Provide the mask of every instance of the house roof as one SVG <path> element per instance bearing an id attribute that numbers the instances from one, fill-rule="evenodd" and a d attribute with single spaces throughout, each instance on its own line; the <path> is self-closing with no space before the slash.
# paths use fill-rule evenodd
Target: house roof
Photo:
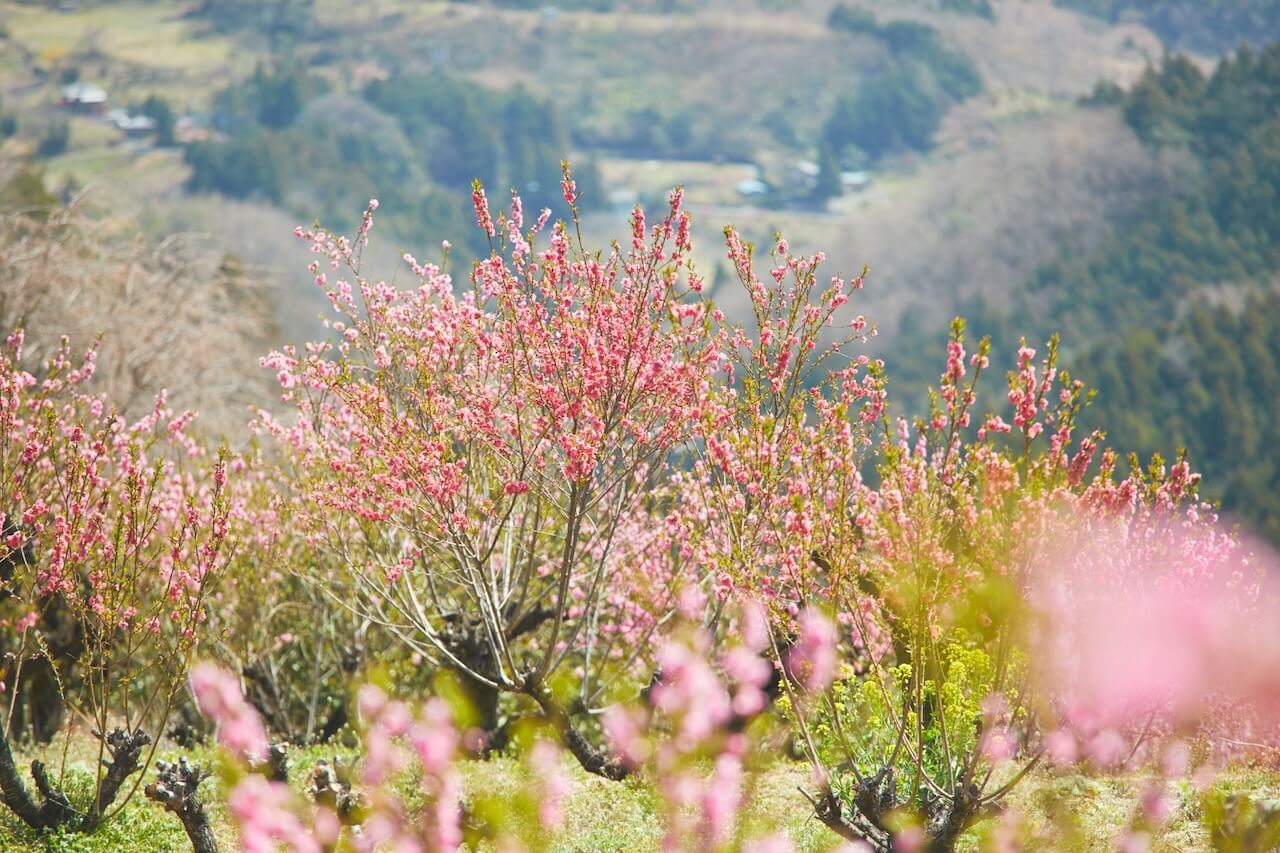
<path id="1" fill-rule="evenodd" d="M 107 102 L 107 93 L 101 87 L 91 84 L 76 82 L 62 87 L 60 93 L 62 100 L 69 103 L 92 104 L 99 104 Z"/>

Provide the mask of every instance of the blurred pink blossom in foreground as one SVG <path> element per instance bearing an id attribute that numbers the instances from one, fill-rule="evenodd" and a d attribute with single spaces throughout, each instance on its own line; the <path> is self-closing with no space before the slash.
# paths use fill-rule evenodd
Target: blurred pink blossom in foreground
<path id="1" fill-rule="evenodd" d="M 1117 520 L 1113 517 L 1059 524 L 1032 569 L 1032 601 L 1037 610 L 1031 649 L 1043 689 L 1056 706 L 1062 727 L 1045 738 L 1050 757 L 1062 763 L 1083 756 L 1104 767 L 1125 761 L 1137 744 L 1129 745 L 1134 733 L 1213 735 L 1216 725 L 1231 715 L 1232 740 L 1217 739 L 1228 750 L 1245 743 L 1274 750 L 1280 743 L 1275 734 L 1280 723 L 1280 560 L 1261 543 L 1244 540 L 1196 517 L 1154 512 Z"/>

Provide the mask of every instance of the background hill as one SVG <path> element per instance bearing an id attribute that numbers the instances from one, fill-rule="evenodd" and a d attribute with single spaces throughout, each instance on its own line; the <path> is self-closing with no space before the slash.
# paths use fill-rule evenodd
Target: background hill
<path id="1" fill-rule="evenodd" d="M 827 251 L 834 273 L 872 267 L 864 310 L 879 325 L 876 352 L 889 360 L 906 410 L 940 365 L 944 324 L 962 310 L 1003 349 L 1061 328 L 1069 367 L 1102 390 L 1096 412 L 1118 446 L 1172 457 L 1185 446 L 1227 508 L 1280 540 L 1280 464 L 1275 447 L 1277 304 L 1277 50 L 1263 45 L 1280 34 L 1277 4 L 1082 0 L 907 0 L 835 3 L 828 0 L 568 0 L 559 3 L 290 0 L 199 0 L 195 2 L 0 2 L 0 206 L 9 211 L 49 209 L 76 197 L 97 241 L 158 246 L 173 234 L 200 235 L 199 281 L 221 288 L 217 268 L 270 284 L 263 296 L 226 302 L 245 320 L 239 340 L 256 341 L 265 324 L 296 340 L 310 334 L 321 309 L 291 227 L 315 219 L 348 229 L 371 194 L 383 203 L 372 266 L 392 276 L 400 252 L 438 258 L 440 240 L 451 240 L 455 272 L 481 251 L 466 195 L 472 177 L 482 177 L 495 200 L 517 185 L 531 207 L 546 204 L 562 215 L 557 176 L 561 157 L 575 161 L 592 239 L 617 236 L 632 203 L 657 203 L 674 183 L 686 184 L 703 269 L 723 281 L 719 229 L 730 221 L 761 243 L 781 228 L 797 248 Z M 241 382 L 257 381 L 252 363 L 217 369 Z M 1257 48 L 1229 54 L 1246 38 Z"/>

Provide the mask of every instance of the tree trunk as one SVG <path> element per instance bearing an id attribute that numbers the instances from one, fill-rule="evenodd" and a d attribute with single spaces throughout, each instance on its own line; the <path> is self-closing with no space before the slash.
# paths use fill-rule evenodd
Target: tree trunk
<path id="1" fill-rule="evenodd" d="M 72 806 L 64 793 L 54 785 L 42 761 L 32 761 L 31 774 L 41 800 L 37 800 L 25 784 L 15 762 L 7 736 L 0 736 L 0 800 L 31 828 L 41 830 L 65 827 L 75 832 L 91 832 L 99 825 L 101 818 L 113 803 L 130 775 L 139 769 L 142 752 L 151 742 L 150 736 L 140 730 L 130 733 L 118 728 L 104 738 L 111 756 L 99 784 L 94 806 L 87 815 L 81 814 Z"/>
<path id="2" fill-rule="evenodd" d="M 561 742 L 587 772 L 615 781 L 620 781 L 631 775 L 631 770 L 618 758 L 594 746 L 576 729 L 568 712 L 558 704 L 549 691 L 535 686 L 528 691 L 559 733 Z"/>
<path id="3" fill-rule="evenodd" d="M 192 845 L 194 853 L 218 853 L 218 846 L 207 814 L 198 794 L 199 785 L 210 774 L 198 766 L 192 765 L 182 756 L 176 765 L 162 761 L 157 762 L 157 780 L 146 786 L 145 791 L 147 797 L 160 803 L 167 810 L 178 816 Z"/>

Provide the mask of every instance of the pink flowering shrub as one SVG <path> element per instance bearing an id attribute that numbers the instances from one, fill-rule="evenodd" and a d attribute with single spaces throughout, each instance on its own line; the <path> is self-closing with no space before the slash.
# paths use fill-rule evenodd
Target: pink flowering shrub
<path id="1" fill-rule="evenodd" d="M 1114 453 L 1104 453 L 1095 474 L 1092 465 L 1102 437 L 1073 438 L 1075 418 L 1087 401 L 1082 384 L 1058 369 L 1056 340 L 1038 365 L 1033 350 L 1024 346 L 1008 382 L 1012 424 L 995 414 L 973 423 L 977 379 L 988 363 L 986 342 L 971 356 L 965 351 L 962 325 L 957 325 L 931 416 L 882 439 L 879 487 L 859 495 L 852 567 L 828 573 L 831 582 L 809 594 L 833 609 L 847 632 L 838 641 L 848 665 L 824 699 L 804 671 L 788 670 L 788 701 L 808 755 L 825 781 L 815 799 L 819 816 L 837 832 L 886 850 L 914 839 L 929 849 L 950 850 L 969 826 L 998 812 L 1003 797 L 1047 755 L 1064 764 L 1085 757 L 1101 768 L 1133 770 L 1135 761 L 1157 760 L 1170 735 L 1206 738 L 1227 709 L 1266 722 L 1271 686 L 1257 668 L 1278 648 L 1273 607 L 1259 609 L 1259 571 L 1235 539 L 1218 531 L 1209 509 L 1195 499 L 1196 478 L 1182 460 L 1167 470 L 1159 460 L 1118 480 Z M 797 648 L 822 646 L 802 618 Z M 1228 613 L 1240 614 L 1245 641 L 1232 640 Z M 1154 799 L 1146 821 L 1160 812 Z"/>
<path id="2" fill-rule="evenodd" d="M 0 545 L 0 629 L 6 634 L 5 689 L 13 692 L 4 740 L 0 739 L 0 785 L 5 803 L 30 825 L 92 828 L 104 817 L 130 774 L 148 763 L 146 727 L 162 728 L 205 628 L 207 595 L 230 550 L 225 456 L 206 461 L 204 448 L 186 433 L 194 415 L 169 411 L 161 394 L 149 415 L 131 423 L 116 413 L 107 400 L 86 390 L 95 370 L 97 347 L 77 358 L 67 342 L 34 373 L 22 366 L 23 332 L 16 331 L 0 352 L 0 481 L 4 482 L 3 541 Z M 7 741 L 27 727 L 36 738 L 48 739 L 62 723 L 63 700 L 103 734 L 95 801 L 71 806 L 54 797 L 43 765 L 32 769 L 46 802 L 36 803 L 17 776 Z"/>
<path id="3" fill-rule="evenodd" d="M 750 301 L 754 322 L 745 327 L 728 320 L 717 308 L 709 311 L 725 340 L 724 376 L 703 408 L 699 451 L 691 470 L 680 482 L 679 507 L 672 517 L 681 525 L 684 544 L 680 558 L 714 575 L 721 595 L 738 587 L 793 617 L 811 591 L 829 584 L 831 567 L 848 565 L 857 519 L 847 511 L 864 490 L 860 470 L 886 402 L 882 364 L 849 350 L 874 332 L 861 315 L 849 317 L 849 300 L 862 286 L 862 278 L 822 280 L 819 270 L 825 256 L 797 257 L 781 237 L 772 251 L 773 266 L 763 280 L 755 273 L 754 248 L 731 228 L 726 230 L 728 256 Z"/>
<path id="4" fill-rule="evenodd" d="M 232 478 L 229 484 L 230 524 L 240 541 L 208 599 L 210 645 L 205 651 L 240 676 L 250 703 L 259 711 L 273 739 L 299 745 L 330 740 L 351 716 L 349 696 L 369 655 L 377 655 L 384 664 L 408 659 L 364 618 L 338 603 L 352 597 L 352 580 L 344 562 L 298 520 L 295 508 L 298 495 L 304 488 L 297 474 L 257 447 L 249 447 L 229 462 Z"/>
<path id="5" fill-rule="evenodd" d="M 494 253 L 473 266 L 469 288 L 458 296 L 451 277 L 436 265 L 405 258 L 420 280 L 414 290 L 364 278 L 359 255 L 374 221 L 372 202 L 354 241 L 319 230 L 299 231 L 320 258 L 312 267 L 335 312 L 330 339 L 274 353 L 263 362 L 278 373 L 286 400 L 298 409 L 293 425 L 264 420 L 306 476 L 300 520 L 344 558 L 360 586 L 359 606 L 427 662 L 457 671 L 490 706 L 502 693 L 526 697 L 569 726 L 569 707 L 601 702 L 600 684 L 620 665 L 641 668 L 619 626 L 643 637 L 664 614 L 643 614 L 612 592 L 628 537 L 642 535 L 651 485 L 692 438 L 722 354 L 704 304 L 693 298 L 702 282 L 689 265 L 688 215 L 676 190 L 666 217 L 649 228 L 637 209 L 630 248 L 602 255 L 587 253 L 563 222 L 551 226 L 547 249 L 533 248 L 547 226 L 547 213 L 527 224 L 518 198 L 494 221 L 481 187 L 474 194 L 478 220 L 493 241 Z M 584 763 L 601 772 L 620 772 L 579 736 L 565 735 L 567 744 Z M 651 578 L 650 602 L 675 600 L 664 588 L 680 579 L 669 575 Z"/>
<path id="6" fill-rule="evenodd" d="M 1278 617 L 1274 561 L 1269 573 L 1262 554 L 1246 548 L 1237 537 L 1180 513 L 1141 512 L 1126 520 L 1086 519 L 1063 530 L 1071 538 L 1050 540 L 1035 579 L 1033 598 L 1041 617 L 1032 646 L 1045 663 L 1038 670 L 1041 691 L 1055 698 L 1055 715 L 1063 728 L 1054 733 L 1058 758 L 1076 754 L 1105 766 L 1121 759 L 1107 744 L 1123 744 L 1129 752 L 1130 732 L 1209 736 L 1217 746 L 1232 752 L 1234 743 L 1277 743 L 1276 662 L 1280 647 L 1274 632 Z M 1229 732 L 1213 730 L 1229 718 Z"/>
<path id="7" fill-rule="evenodd" d="M 710 637 L 697 630 L 684 637 L 666 639 L 659 652 L 659 675 L 649 694 L 649 705 L 616 706 L 609 711 L 604 723 L 606 734 L 616 750 L 632 768 L 645 768 L 662 798 L 665 833 L 661 847 L 673 851 L 701 848 L 711 850 L 736 849 L 746 828 L 736 818 L 750 794 L 751 765 L 759 760 L 752 752 L 764 745 L 746 734 L 748 725 L 765 708 L 767 701 L 765 690 L 774 670 L 762 656 L 764 636 L 749 638 L 748 643 L 723 649 L 717 662 L 710 649 Z"/>
<path id="8" fill-rule="evenodd" d="M 265 761 L 268 753 L 267 737 L 258 714 L 245 700 L 237 681 L 215 665 L 205 662 L 193 667 L 190 676 L 190 686 L 201 714 L 217 723 L 216 737 L 218 743 L 240 759 L 247 761 Z"/>
<path id="9" fill-rule="evenodd" d="M 562 748 L 589 771 L 614 779 L 639 775 L 656 792 L 665 850 L 791 850 L 791 842 L 746 813 L 759 775 L 787 740 L 813 765 L 813 813 L 852 850 L 951 850 L 982 821 L 999 850 L 1048 843 L 1004 810 L 1007 795 L 1036 769 L 1077 767 L 1138 777 L 1138 802 L 1121 843 L 1139 850 L 1170 817 L 1175 780 L 1203 782 L 1228 761 L 1280 747 L 1280 607 L 1261 558 L 1199 501 L 1188 462 L 1121 469 L 1099 434 L 1075 434 L 1088 393 L 1059 366 L 1056 339 L 1043 354 L 1022 345 L 1007 376 L 1007 408 L 979 417 L 978 381 L 990 370 L 987 341 L 971 352 L 958 321 L 928 414 L 913 423 L 891 417 L 884 365 L 853 350 L 874 331 L 852 303 L 863 281 L 822 275 L 823 255 L 795 256 L 779 237 L 761 277 L 750 245 L 728 228 L 725 245 L 752 312 L 740 325 L 703 296 L 679 189 L 656 224 L 634 210 L 629 243 L 600 254 L 583 247 L 577 223 L 527 222 L 519 197 L 496 216 L 478 183 L 471 201 L 493 251 L 457 283 L 441 265 L 404 257 L 415 278 L 407 287 L 365 277 L 361 262 L 378 207 L 372 201 L 353 240 L 319 228 L 298 230 L 317 256 L 311 270 L 333 309 L 324 339 L 262 359 L 278 380 L 289 418 L 261 413 L 253 426 L 272 443 L 203 470 L 203 449 L 161 399 L 152 415 L 131 425 L 83 390 L 95 362 L 63 350 L 38 377 L 19 368 L 20 335 L 0 368 L 0 474 L 6 485 L 3 626 L 21 652 L 9 663 L 8 688 L 32 696 L 33 668 L 53 664 L 97 725 L 162 723 L 199 637 L 218 661 L 191 671 L 190 692 L 225 753 L 226 804 L 246 850 L 449 850 L 481 842 L 502 850 L 543 850 L 563 840 L 573 783 Z M 32 825 L 94 824 L 138 763 L 139 737 L 106 736 L 112 759 L 86 815 L 30 798 L 0 749 L 0 793 Z M 315 768 L 304 797 L 272 770 L 268 734 L 310 744 L 348 728 L 360 738 L 359 760 Z M 196 798 L 200 770 L 166 763 L 147 793 L 180 816 L 200 852 L 215 844 Z M 512 791 L 464 793 L 462 761 L 490 746 L 523 756 Z M 55 624 L 75 625 L 75 642 L 53 656 Z M 376 659 L 371 684 L 349 691 L 357 672 Z M 578 191 L 566 167 L 562 189 L 572 209 Z"/>

